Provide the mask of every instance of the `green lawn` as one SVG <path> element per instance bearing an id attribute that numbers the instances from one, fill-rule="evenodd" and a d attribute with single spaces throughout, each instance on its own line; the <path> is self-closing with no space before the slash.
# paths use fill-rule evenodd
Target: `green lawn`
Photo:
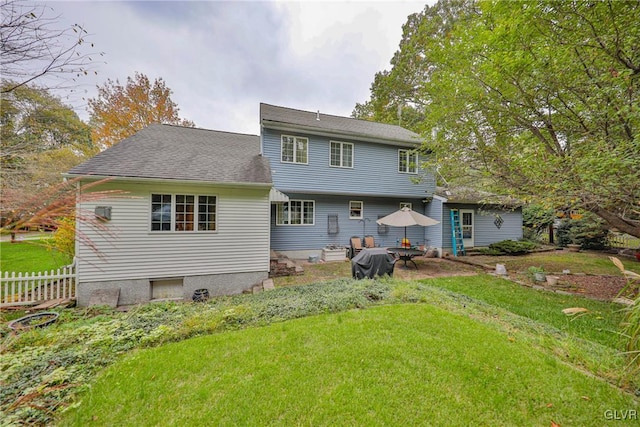
<path id="1" fill-rule="evenodd" d="M 499 307 L 517 315 L 548 325 L 563 331 L 573 336 L 615 348 L 622 349 L 619 337 L 615 332 L 623 317 L 620 305 L 587 299 L 578 296 L 564 295 L 550 292 L 538 291 L 517 285 L 510 281 L 483 275 L 471 280 L 462 280 L 456 277 L 420 281 L 423 283 L 452 291 L 459 294 L 466 295 L 495 307 Z M 568 316 L 561 311 L 573 307 L 581 307 L 589 309 L 588 313 L 573 317 Z"/>
<path id="2" fill-rule="evenodd" d="M 0 417 L 9 425 L 85 424 L 90 423 L 120 425 L 154 424 L 261 425 L 397 424 L 472 425 L 549 425 L 552 419 L 562 425 L 606 425 L 601 408 L 614 404 L 613 409 L 637 408 L 640 402 L 621 390 L 640 393 L 640 377 L 628 370 L 614 332 L 621 316 L 616 305 L 539 291 L 487 275 L 411 281 L 392 279 L 354 281 L 345 279 L 307 285 L 282 287 L 270 292 L 212 299 L 200 304 L 170 302 L 142 305 L 127 313 L 100 308 L 63 310 L 55 325 L 15 335 L 0 321 Z M 575 306 L 589 307 L 591 314 L 569 319 L 560 310 Z M 61 412 L 70 405 L 78 409 Z M 210 418 L 205 423 L 199 412 Z"/>
<path id="3" fill-rule="evenodd" d="M 599 379 L 581 372 L 557 359 L 469 317 L 426 304 L 403 304 L 309 317 L 266 326 L 202 337 L 136 352 L 105 371 L 83 397 L 82 403 L 65 415 L 62 425 L 242 425 L 399 425 L 431 425 L 454 426 L 485 425 L 550 425 L 552 421 L 564 426 L 606 426 L 605 410 L 637 409 L 638 401 Z M 614 425 L 630 425 L 619 421 Z"/>
<path id="4" fill-rule="evenodd" d="M 0 271 L 17 272 L 29 272 L 48 271 L 52 269 L 56 269 L 71 263 L 72 259 L 67 255 L 48 248 L 45 240 L 32 240 L 15 243 L 5 242 L 0 242 Z"/>

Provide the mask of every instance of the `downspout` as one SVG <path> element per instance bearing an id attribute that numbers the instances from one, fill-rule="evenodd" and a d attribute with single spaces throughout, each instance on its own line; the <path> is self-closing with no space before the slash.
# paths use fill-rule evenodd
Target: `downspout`
<path id="1" fill-rule="evenodd" d="M 264 144 L 263 140 L 264 136 L 264 128 L 262 122 L 260 125 L 260 139 L 259 137 L 260 145 L 260 150 L 259 155 L 262 157 L 264 153 L 263 148 L 263 144 Z"/>

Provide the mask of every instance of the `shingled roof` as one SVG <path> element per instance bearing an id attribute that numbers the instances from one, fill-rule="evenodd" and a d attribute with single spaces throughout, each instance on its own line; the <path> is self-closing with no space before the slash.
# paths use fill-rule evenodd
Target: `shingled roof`
<path id="1" fill-rule="evenodd" d="M 415 133 L 400 126 L 326 114 L 321 112 L 312 112 L 293 109 L 261 103 L 260 108 L 260 115 L 261 123 L 267 127 L 282 128 L 292 127 L 300 128 L 309 132 L 348 135 L 353 137 L 415 144 L 420 142 L 420 136 Z"/>
<path id="2" fill-rule="evenodd" d="M 152 124 L 69 171 L 69 175 L 87 175 L 196 181 L 218 183 L 262 183 L 267 184 L 272 183 L 269 160 L 259 155 L 260 143 L 258 136 L 168 125 Z"/>

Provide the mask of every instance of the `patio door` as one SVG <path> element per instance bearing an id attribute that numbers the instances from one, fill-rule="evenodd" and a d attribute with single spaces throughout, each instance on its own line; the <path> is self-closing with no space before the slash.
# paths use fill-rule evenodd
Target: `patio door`
<path id="1" fill-rule="evenodd" d="M 474 247 L 474 210 L 468 210 L 460 209 L 461 222 L 461 226 L 463 238 L 463 242 L 465 249 Z"/>

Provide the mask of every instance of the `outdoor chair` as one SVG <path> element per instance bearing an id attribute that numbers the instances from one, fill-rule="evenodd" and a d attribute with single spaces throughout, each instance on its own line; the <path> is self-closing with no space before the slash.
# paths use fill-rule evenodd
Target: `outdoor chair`
<path id="1" fill-rule="evenodd" d="M 368 235 L 364 237 L 365 248 L 374 248 L 375 246 L 375 241 L 373 236 L 369 235 Z"/>
<path id="2" fill-rule="evenodd" d="M 350 240 L 350 258 L 352 258 L 360 252 L 362 251 L 363 247 L 361 238 L 358 236 L 352 236 Z"/>

